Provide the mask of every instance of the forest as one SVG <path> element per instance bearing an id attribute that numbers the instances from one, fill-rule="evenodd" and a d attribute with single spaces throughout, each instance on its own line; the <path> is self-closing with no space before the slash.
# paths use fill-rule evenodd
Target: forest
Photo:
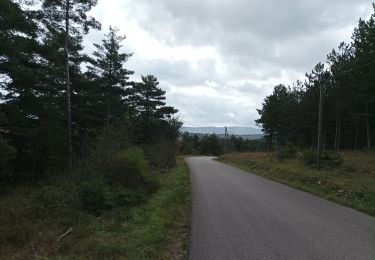
<path id="1" fill-rule="evenodd" d="M 214 134 L 201 134 L 201 135 L 185 132 L 181 134 L 181 140 L 179 148 L 180 153 L 187 155 L 199 154 L 204 155 L 212 155 L 217 156 L 221 155 L 225 153 L 240 152 L 252 152 L 267 151 L 267 146 L 265 140 L 261 139 L 256 139 L 252 140 L 246 139 L 241 136 L 229 135 L 223 136 L 225 137 Z"/>
<path id="2" fill-rule="evenodd" d="M 320 91 L 322 88 L 322 148 L 332 150 L 369 150 L 373 148 L 375 133 L 375 35 L 375 16 L 374 12 L 368 20 L 360 20 L 352 35 L 352 41 L 348 43 L 343 42 L 328 54 L 326 62 L 317 64 L 306 76 L 303 82 L 299 80 L 291 86 L 281 84 L 274 87 L 273 93 L 265 98 L 261 107 L 258 111 L 260 118 L 255 122 L 263 129 L 269 150 L 279 150 L 289 143 L 301 149 L 312 149 L 317 147 Z"/>
<path id="3" fill-rule="evenodd" d="M 83 44 L 83 37 L 91 30 L 97 30 L 101 28 L 100 22 L 86 15 L 98 1 L 60 1 L 46 0 L 39 3 L 19 4 L 18 1 L 1 0 L 0 55 L 0 87 L 1 91 L 0 130 L 1 169 L 0 180 L 6 182 L 35 181 L 57 172 L 78 170 L 83 174 L 89 170 L 87 165 L 99 161 L 98 156 L 103 160 L 110 153 L 115 154 L 124 147 L 136 146 L 142 148 L 155 166 L 164 167 L 175 165 L 174 142 L 181 124 L 174 116 L 178 110 L 165 104 L 165 92 L 158 86 L 159 82 L 154 75 L 144 75 L 140 83 L 132 81 L 128 78 L 135 73 L 124 66 L 133 53 L 121 53 L 122 44 L 126 37 L 118 34 L 118 28 L 110 27 L 102 41 L 95 44 L 95 52 L 86 54 Z"/>
<path id="4" fill-rule="evenodd" d="M 190 184 L 187 169 L 181 160 L 176 160 L 176 139 L 182 124 L 176 116 L 177 109 L 166 104 L 166 92 L 160 87 L 157 77 L 151 74 L 142 76 L 140 81 L 133 80 L 134 71 L 125 66 L 133 54 L 124 52 L 125 38 L 114 25 L 105 29 L 104 38 L 95 44 L 93 53 L 85 51 L 84 37 L 91 30 L 101 30 L 101 23 L 87 13 L 99 2 L 95 0 L 50 0 L 32 1 L 0 0 L 0 223 L 0 259 L 40 259 L 44 257 L 56 257 L 60 259 L 137 259 L 162 257 L 170 244 L 176 243 L 185 236 L 176 239 L 166 236 L 171 234 L 177 217 L 182 224 L 187 218 L 183 214 L 189 207 Z"/>

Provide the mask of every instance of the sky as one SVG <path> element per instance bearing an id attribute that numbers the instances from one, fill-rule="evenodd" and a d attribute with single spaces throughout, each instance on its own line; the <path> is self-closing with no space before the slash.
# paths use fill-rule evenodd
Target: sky
<path id="1" fill-rule="evenodd" d="M 86 50 L 92 52 L 92 44 L 101 42 L 110 25 L 120 28 L 119 33 L 127 37 L 123 44 L 122 52 L 134 53 L 124 67 L 135 71 L 133 80 L 140 80 L 141 75 L 153 74 L 158 78 L 161 88 L 166 91 L 167 103 L 179 109 L 178 118 L 187 126 L 255 126 L 254 120 L 258 118 L 256 109 L 261 107 L 263 99 L 272 92 L 274 86 L 278 84 L 290 85 L 299 80 L 303 80 L 306 72 L 310 72 L 317 62 L 326 62 L 326 55 L 342 41 L 350 42 L 351 35 L 360 18 L 367 19 L 372 11 L 372 0 L 225 0 L 99 0 L 98 5 L 89 13 L 102 23 L 102 31 L 92 31 L 85 39 Z"/>

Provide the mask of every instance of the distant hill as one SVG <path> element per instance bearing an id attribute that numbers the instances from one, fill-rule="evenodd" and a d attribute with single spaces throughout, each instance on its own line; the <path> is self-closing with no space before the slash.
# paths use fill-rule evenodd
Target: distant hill
<path id="1" fill-rule="evenodd" d="M 181 127 L 180 131 L 182 132 L 186 132 L 200 134 L 212 134 L 214 133 L 218 135 L 224 135 L 225 133 L 225 128 L 223 127 Z M 254 135 L 262 135 L 262 131 L 259 129 L 251 127 L 227 127 L 227 128 L 229 135 L 247 135 L 245 136 Z"/>

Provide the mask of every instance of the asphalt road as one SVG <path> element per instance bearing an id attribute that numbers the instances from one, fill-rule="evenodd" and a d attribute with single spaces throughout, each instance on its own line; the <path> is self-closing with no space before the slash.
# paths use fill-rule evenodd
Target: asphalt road
<path id="1" fill-rule="evenodd" d="M 210 157 L 192 157 L 186 159 L 191 172 L 193 195 L 193 202 L 189 256 L 191 260 L 202 259 L 279 259 L 322 259 L 327 260 L 332 259 L 349 260 L 375 259 L 375 218 L 366 215 L 359 212 L 322 199 L 309 194 L 223 164 L 215 161 Z"/>

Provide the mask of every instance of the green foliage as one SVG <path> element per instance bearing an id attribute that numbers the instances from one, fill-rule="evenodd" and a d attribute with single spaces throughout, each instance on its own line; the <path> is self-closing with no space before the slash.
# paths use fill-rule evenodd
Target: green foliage
<path id="1" fill-rule="evenodd" d="M 151 173 L 151 169 L 143 151 L 139 148 L 135 147 L 131 147 L 124 149 L 120 148 L 117 143 L 109 144 L 105 141 L 112 138 L 118 133 L 104 131 L 96 140 L 96 150 L 90 152 L 83 164 L 93 164 L 84 170 L 84 175 L 89 178 L 83 181 L 79 188 L 80 199 L 82 208 L 91 212 L 99 212 L 109 210 L 120 207 L 131 207 L 143 202 L 148 194 L 157 190 L 158 184 L 154 177 Z M 100 145 L 103 141 L 104 146 Z M 113 139 L 118 141 L 118 138 Z"/>
<path id="2" fill-rule="evenodd" d="M 273 93 L 265 98 L 262 107 L 258 109 L 259 117 L 256 121 L 258 125 L 262 127 L 269 146 L 275 149 L 283 146 L 288 142 L 292 142 L 300 148 L 311 149 L 317 146 L 316 134 L 318 127 L 319 90 L 322 89 L 324 96 L 323 104 L 324 108 L 324 134 L 323 147 L 333 150 L 350 150 L 371 149 L 375 135 L 374 127 L 375 123 L 375 89 L 374 85 L 375 79 L 375 67 L 372 61 L 375 44 L 375 11 L 367 21 L 360 20 L 352 35 L 352 43 L 342 43 L 327 56 L 328 69 L 320 61 L 310 73 L 306 73 L 306 78 L 304 82 L 298 81 L 291 86 L 278 85 L 274 87 Z"/>
<path id="3" fill-rule="evenodd" d="M 189 229 L 190 197 L 191 190 L 189 173 L 187 167 L 181 159 L 176 168 L 166 173 L 158 175 L 161 185 L 159 190 L 151 196 L 147 203 L 130 211 L 125 223 L 121 223 L 118 229 L 111 230 L 105 229 L 112 236 L 104 236 L 111 238 L 102 242 L 99 246 L 95 247 L 94 253 L 100 258 L 111 256 L 115 256 L 119 258 L 132 259 L 174 259 L 174 255 L 170 256 L 171 252 L 176 250 L 185 255 L 187 250 L 187 238 Z"/>
<path id="4" fill-rule="evenodd" d="M 190 135 L 190 134 L 186 132 L 181 135 L 181 142 L 182 142 L 180 150 L 182 154 L 190 155 L 196 152 L 194 148 L 194 136 Z"/>
<path id="5" fill-rule="evenodd" d="M 317 162 L 317 155 L 316 151 L 308 150 L 307 150 L 303 152 L 302 156 L 302 160 L 306 166 L 315 166 L 316 168 Z"/>
<path id="6" fill-rule="evenodd" d="M 198 134 L 191 134 L 186 132 L 181 135 L 180 146 L 180 153 L 188 155 L 196 154 L 215 155 L 221 155 L 222 153 L 235 152 L 262 151 L 267 151 L 268 149 L 264 140 L 262 139 L 250 140 L 252 139 L 245 139 L 240 136 L 236 136 L 232 135 L 229 139 L 225 140 L 222 136 L 203 135 L 199 136 Z"/>
<path id="7" fill-rule="evenodd" d="M 200 143 L 200 151 L 202 154 L 209 155 L 219 156 L 219 155 L 223 154 L 223 148 L 221 144 L 220 143 L 220 139 L 214 134 L 210 135 L 206 135 L 201 138 Z"/>
<path id="8" fill-rule="evenodd" d="M 135 121 L 135 137 L 140 144 L 153 145 L 164 141 L 165 139 L 170 140 L 174 140 L 178 137 L 179 133 L 178 131 L 181 126 L 181 122 L 172 117 L 179 111 L 173 107 L 166 105 L 165 100 L 166 98 L 164 90 L 159 87 L 159 83 L 157 79 L 154 75 L 148 75 L 146 76 L 142 76 L 142 81 L 138 83 L 134 83 L 132 87 L 128 89 L 129 92 L 128 99 L 133 115 L 137 118 Z"/>
<path id="9" fill-rule="evenodd" d="M 288 142 L 284 148 L 276 154 L 276 155 L 279 160 L 292 159 L 296 158 L 297 153 L 297 149 L 293 143 L 289 142 Z"/>
<path id="10" fill-rule="evenodd" d="M 154 119 L 159 119 L 170 118 L 179 111 L 174 108 L 166 105 L 165 100 L 166 99 L 165 94 L 166 92 L 159 87 L 158 88 L 159 83 L 157 79 L 154 75 L 148 75 L 146 76 L 142 76 L 142 82 L 134 84 L 133 88 L 130 89 L 130 94 L 129 99 L 135 112 L 138 114 L 147 122 Z"/>
<path id="11" fill-rule="evenodd" d="M 186 244 L 189 228 L 190 194 L 191 190 L 188 169 L 180 159 L 178 168 L 173 169 L 167 173 L 155 172 L 155 176 L 160 184 L 159 189 L 151 194 L 135 187 L 129 188 L 111 185 L 103 178 L 91 178 L 83 179 L 75 175 L 55 176 L 41 181 L 36 185 L 19 186 L 0 197 L 0 230 L 2 242 L 0 246 L 0 259 L 29 259 L 31 255 L 38 254 L 39 259 L 156 259 L 162 255 L 164 260 L 172 258 L 164 255 L 169 253 L 169 245 L 183 254 L 186 248 L 179 248 L 179 244 Z M 72 231 L 59 241 L 56 239 L 72 227 Z"/>
<path id="12" fill-rule="evenodd" d="M 60 179 L 54 179 L 64 184 L 72 185 L 69 190 L 68 186 L 60 185 L 47 185 L 43 186 L 36 192 L 34 196 L 34 200 L 40 203 L 46 209 L 51 210 L 55 210 L 59 208 L 69 207 L 73 207 L 78 208 L 81 204 L 79 199 L 78 192 L 78 186 L 70 179 L 63 181 Z"/>
<path id="13" fill-rule="evenodd" d="M 146 180 L 146 176 L 148 175 L 149 167 L 148 163 L 145 158 L 143 151 L 140 148 L 132 147 L 123 150 L 114 156 L 113 160 L 109 167 L 108 172 L 104 173 L 104 174 L 109 181 L 113 182 L 118 183 L 125 186 L 140 185 L 145 184 Z"/>
<path id="14" fill-rule="evenodd" d="M 5 139 L 0 135 L 0 155 L 1 153 L 0 160 L 0 181 L 4 180 L 8 180 L 12 179 L 12 166 L 11 162 L 16 158 L 16 154 L 17 152 L 15 148 L 7 143 Z"/>
<path id="15" fill-rule="evenodd" d="M 129 188 L 121 186 L 115 186 L 109 183 L 103 178 L 95 178 L 88 181 L 84 181 L 79 187 L 78 193 L 79 203 L 79 207 L 87 211 L 92 213 L 99 214 L 105 211 L 109 211 L 113 210 L 117 208 L 129 208 L 134 207 L 144 202 L 148 194 L 147 187 L 142 186 Z"/>
<path id="16" fill-rule="evenodd" d="M 321 155 L 321 165 L 324 167 L 333 169 L 339 167 L 343 162 L 343 160 L 339 153 L 332 151 L 323 151 Z M 308 166 L 316 167 L 317 163 L 317 152 L 315 151 L 307 150 L 303 152 L 302 159 L 305 165 Z"/>
<path id="17" fill-rule="evenodd" d="M 163 139 L 158 142 L 159 143 L 153 144 L 144 145 L 143 148 L 145 151 L 145 153 L 150 162 L 152 166 L 157 168 L 160 169 L 167 169 L 172 168 L 176 166 L 176 146 L 175 141 L 174 139 L 170 140 Z"/>
<path id="18" fill-rule="evenodd" d="M 110 27 L 109 32 L 100 44 L 94 44 L 95 50 L 91 57 L 83 53 L 83 37 L 90 28 L 95 29 L 101 28 L 99 22 L 86 14 L 98 2 L 94 0 L 84 1 L 71 1 L 68 12 L 64 1 L 45 0 L 41 1 L 16 1 L 2 0 L 0 14 L 1 19 L 0 32 L 0 79 L 0 103 L 1 117 L 5 116 L 8 120 L 0 122 L 2 134 L 6 132 L 6 138 L 17 151 L 14 161 L 4 158 L 12 169 L 12 181 L 38 181 L 50 174 L 63 171 L 66 167 L 69 156 L 66 151 L 70 143 L 66 139 L 68 131 L 72 133 L 74 166 L 86 174 L 94 172 L 93 168 L 100 169 L 108 168 L 115 154 L 125 147 L 133 146 L 156 145 L 165 141 L 171 142 L 177 138 L 180 122 L 172 117 L 178 110 L 165 104 L 165 91 L 158 87 L 157 77 L 150 75 L 142 78 L 142 82 L 129 82 L 129 75 L 134 73 L 124 67 L 131 54 L 121 52 L 121 43 L 126 37 L 118 35 L 118 29 Z M 61 65 L 66 63 L 66 57 L 61 48 L 66 42 L 65 19 L 70 25 L 68 46 L 71 99 L 69 103 L 66 93 L 66 72 Z M 106 132 L 108 145 L 101 141 L 98 149 L 92 146 L 88 149 L 88 140 L 99 139 Z M 175 154 L 164 150 L 166 156 L 170 166 L 175 165 Z M 86 74 L 81 70 L 83 61 L 89 66 Z M 66 124 L 69 114 L 72 116 L 71 123 Z M 120 135 L 114 128 L 122 129 Z M 71 107 L 71 113 L 67 112 L 67 107 Z"/>
<path id="19" fill-rule="evenodd" d="M 110 26 L 109 31 L 101 45 L 95 43 L 94 45 L 96 49 L 93 53 L 93 57 L 90 61 L 86 75 L 90 81 L 91 88 L 88 89 L 87 95 L 91 96 L 95 94 L 95 102 L 92 109 L 97 115 L 96 119 L 100 125 L 107 121 L 107 123 L 120 116 L 127 110 L 128 106 L 126 99 L 128 92 L 125 88 L 131 84 L 128 82 L 130 74 L 131 75 L 135 73 L 124 68 L 124 65 L 133 54 L 121 53 L 120 48 L 122 47 L 121 42 L 125 40 L 127 37 L 117 35 L 119 30 Z"/>
<path id="20" fill-rule="evenodd" d="M 79 189 L 79 196 L 81 203 L 81 207 L 86 210 L 96 212 L 107 209 L 112 209 L 112 205 L 109 204 L 106 195 L 106 191 L 107 185 L 104 179 L 99 178 L 95 178 L 88 181 L 84 181 L 81 185 Z"/>
<path id="21" fill-rule="evenodd" d="M 0 125 L 0 181 L 10 182 L 1 187 L 0 210 L 1 233 L 0 258 L 27 259 L 32 255 L 38 258 L 48 257 L 65 259 L 101 259 L 106 247 L 116 259 L 117 241 L 112 241 L 109 247 L 102 241 L 108 241 L 107 234 L 115 229 L 123 231 L 133 208 L 145 203 L 153 193 L 157 192 L 165 179 L 157 177 L 151 166 L 171 167 L 176 164 L 175 143 L 181 123 L 172 117 L 178 110 L 165 104 L 165 91 L 158 87 L 156 76 L 142 77 L 142 82 L 130 85 L 129 76 L 133 73 L 124 66 L 131 54 L 121 53 L 121 43 L 126 37 L 117 35 L 117 30 L 111 27 L 108 34 L 101 44 L 95 44 L 96 49 L 91 58 L 83 52 L 83 37 L 90 28 L 98 29 L 101 25 L 87 13 L 97 4 L 96 0 L 58 1 L 53 0 L 33 1 L 20 1 L 0 0 Z M 170 179 L 171 183 L 166 189 L 166 196 L 171 204 L 167 211 L 168 217 L 164 223 L 171 225 L 175 219 L 175 210 L 180 206 L 171 203 L 181 197 L 180 204 L 187 199 L 175 192 L 184 185 L 174 174 Z M 65 152 L 70 146 L 69 140 L 64 139 L 72 133 L 74 164 L 72 171 L 63 172 L 70 156 Z M 161 242 L 169 227 L 156 225 L 151 230 L 158 232 L 157 240 Z M 69 227 L 75 227 L 68 240 L 56 241 Z M 152 207 L 158 221 L 165 216 Z M 82 71 L 82 62 L 89 64 L 87 74 Z M 69 36 L 65 26 L 66 20 L 70 25 Z M 128 242 L 128 237 L 124 236 L 122 245 Z M 171 190 L 175 183 L 179 188 Z M 81 250 L 78 257 L 73 253 Z M 116 233 L 110 237 L 117 240 Z M 71 85 L 70 92 L 65 91 Z M 138 218 L 134 214 L 133 222 Z M 102 227 L 105 232 L 98 231 Z"/>
<path id="22" fill-rule="evenodd" d="M 343 162 L 343 160 L 339 153 L 338 153 L 334 151 L 324 151 L 321 156 L 321 158 L 323 166 L 330 168 L 336 168 L 340 166 Z"/>

